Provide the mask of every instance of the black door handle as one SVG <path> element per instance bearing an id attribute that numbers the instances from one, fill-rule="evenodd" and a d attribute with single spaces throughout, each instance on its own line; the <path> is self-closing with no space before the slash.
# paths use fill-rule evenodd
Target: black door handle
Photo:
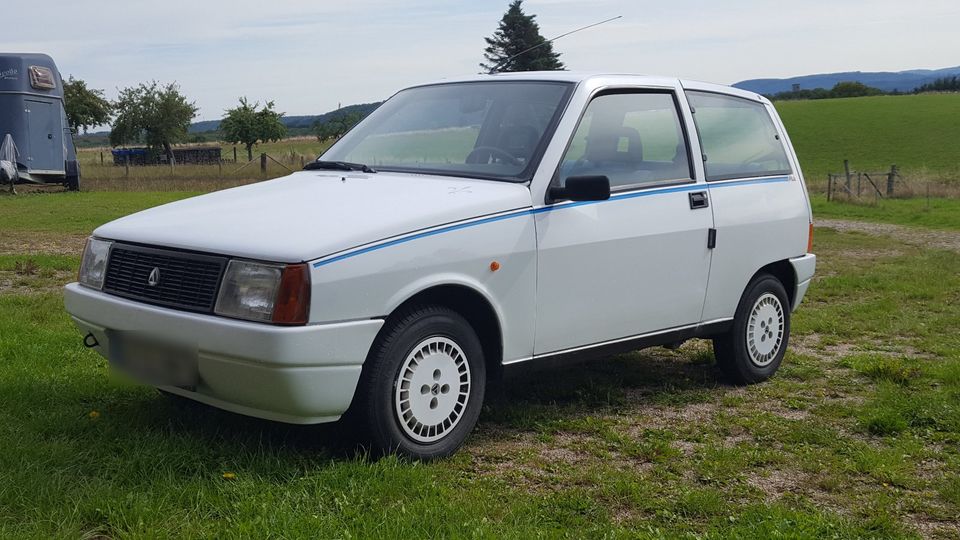
<path id="1" fill-rule="evenodd" d="M 706 191 L 700 191 L 696 192 L 689 193 L 690 209 L 696 209 L 707 208 L 709 205 Z"/>

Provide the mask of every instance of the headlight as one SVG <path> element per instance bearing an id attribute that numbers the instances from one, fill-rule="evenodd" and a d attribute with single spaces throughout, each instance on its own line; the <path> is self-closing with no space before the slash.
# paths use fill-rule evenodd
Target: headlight
<path id="1" fill-rule="evenodd" d="M 81 284 L 98 290 L 102 289 L 110 250 L 112 242 L 90 237 L 87 241 L 85 246 L 78 276 L 78 280 Z"/>
<path id="2" fill-rule="evenodd" d="M 271 264 L 237 260 L 230 260 L 222 281 L 215 309 L 215 314 L 242 319 L 279 324 L 306 324 L 308 315 L 310 298 L 309 272 L 306 264 L 286 265 Z"/>

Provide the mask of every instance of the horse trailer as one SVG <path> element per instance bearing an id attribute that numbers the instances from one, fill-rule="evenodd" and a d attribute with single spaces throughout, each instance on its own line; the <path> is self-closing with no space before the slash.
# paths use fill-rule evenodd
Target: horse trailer
<path id="1" fill-rule="evenodd" d="M 62 78 L 52 58 L 44 54 L 0 53 L 0 158 L 3 181 L 42 184 L 62 184 L 72 190 L 79 190 L 80 172 L 76 152 L 64 106 L 64 92 Z"/>

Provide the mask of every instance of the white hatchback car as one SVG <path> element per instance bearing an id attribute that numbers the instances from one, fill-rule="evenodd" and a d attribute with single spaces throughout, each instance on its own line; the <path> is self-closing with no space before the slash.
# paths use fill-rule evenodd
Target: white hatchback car
<path id="1" fill-rule="evenodd" d="M 811 212 L 801 171 L 785 130 L 769 100 L 734 88 L 668 78 L 547 72 L 483 76 L 414 87 L 398 92 L 303 171 L 283 178 L 183 200 L 122 218 L 97 228 L 85 247 L 78 283 L 67 285 L 64 303 L 90 346 L 109 359 L 113 366 L 166 392 L 250 416 L 301 424 L 335 421 L 344 416 L 362 425 L 374 449 L 421 458 L 449 455 L 461 445 L 478 420 L 487 380 L 507 366 L 561 358 L 609 354 L 698 337 L 713 339 L 718 364 L 732 380 L 743 383 L 762 381 L 777 371 L 787 347 L 791 312 L 800 303 L 814 273 Z"/>

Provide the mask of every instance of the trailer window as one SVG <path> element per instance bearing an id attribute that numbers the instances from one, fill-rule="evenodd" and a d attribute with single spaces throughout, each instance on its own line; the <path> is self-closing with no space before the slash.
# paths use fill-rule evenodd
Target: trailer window
<path id="1" fill-rule="evenodd" d="M 47 90 L 55 88 L 55 78 L 51 69 L 40 66 L 29 66 L 29 73 L 31 86 L 36 89 L 42 89 Z"/>
<path id="2" fill-rule="evenodd" d="M 788 174 L 792 172 L 786 153 L 765 105 L 742 98 L 714 93 L 689 91 L 687 96 L 694 111 L 694 119 L 699 134 L 707 180 L 716 180 Z"/>

